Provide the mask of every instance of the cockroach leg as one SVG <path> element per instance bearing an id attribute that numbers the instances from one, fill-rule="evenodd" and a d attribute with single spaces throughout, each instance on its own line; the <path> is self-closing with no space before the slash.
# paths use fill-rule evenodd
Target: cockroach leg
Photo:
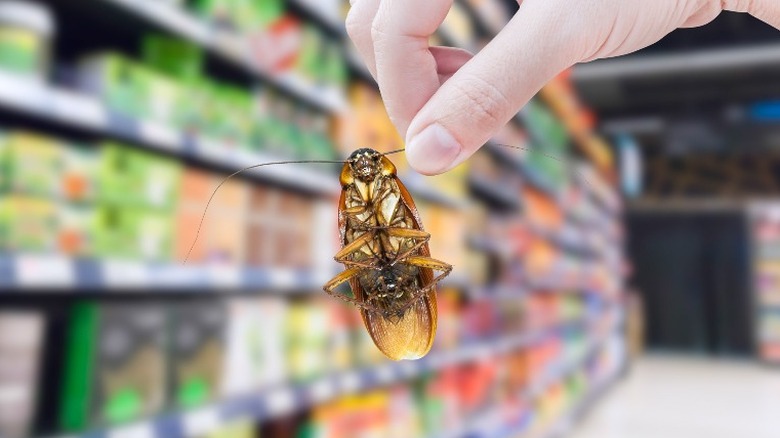
<path id="1" fill-rule="evenodd" d="M 370 242 L 371 242 L 374 237 L 374 232 L 366 232 L 366 233 L 357 238 L 353 241 L 346 245 L 340 250 L 335 254 L 334 259 L 338 262 L 343 262 L 346 258 L 346 257 L 359 250 L 365 245 Z"/>
<path id="2" fill-rule="evenodd" d="M 334 291 L 335 288 L 353 278 L 362 272 L 362 268 L 352 267 L 341 272 L 323 286 L 323 290 L 330 295 L 341 299 L 360 308 L 364 308 L 364 304 L 355 299 L 345 296 Z"/>
<path id="3" fill-rule="evenodd" d="M 386 227 L 388 234 L 395 237 L 401 237 L 417 239 L 423 239 L 427 242 L 430 238 L 430 233 L 420 230 L 411 228 L 395 227 Z"/>
<path id="4" fill-rule="evenodd" d="M 346 259 L 348 260 L 336 260 L 340 263 L 350 266 L 360 267 L 366 269 L 372 269 L 374 270 L 379 269 L 376 265 L 369 263 L 368 263 L 353 261 Z"/>
<path id="5" fill-rule="evenodd" d="M 406 251 L 400 254 L 396 255 L 395 260 L 390 265 L 392 266 L 399 262 L 407 258 L 416 252 L 430 240 L 430 234 L 424 231 L 410 228 L 392 227 L 387 229 L 387 233 L 391 236 L 412 239 L 421 239 Z"/>
<path id="6" fill-rule="evenodd" d="M 418 300 L 426 295 L 430 291 L 434 289 L 439 282 L 449 275 L 452 270 L 452 266 L 444 262 L 425 256 L 411 256 L 399 261 L 399 262 L 414 266 L 436 270 L 442 272 L 428 283 L 415 292 L 409 300 L 408 303 L 399 310 L 404 311 L 413 305 Z"/>
<path id="7" fill-rule="evenodd" d="M 359 205 L 349 208 L 343 210 L 343 213 L 350 216 L 353 216 L 361 214 L 368 210 L 365 204 L 362 205 Z"/>
<path id="8" fill-rule="evenodd" d="M 426 256 L 409 256 L 399 262 L 414 266 L 431 269 L 443 272 L 434 281 L 440 280 L 447 276 L 452 270 L 452 265 L 446 263 Z"/>
<path id="9" fill-rule="evenodd" d="M 358 261 L 353 261 L 347 257 L 360 250 L 365 245 L 372 241 L 374 237 L 374 232 L 367 232 L 359 237 L 336 253 L 334 257 L 335 261 L 347 265 L 360 267 L 370 269 L 376 269 L 376 266 L 372 264 Z"/>

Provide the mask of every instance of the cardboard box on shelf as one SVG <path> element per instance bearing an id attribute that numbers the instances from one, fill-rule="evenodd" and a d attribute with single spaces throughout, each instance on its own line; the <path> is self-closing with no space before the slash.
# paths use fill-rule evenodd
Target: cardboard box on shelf
<path id="1" fill-rule="evenodd" d="M 80 432 L 91 427 L 101 427 L 124 424 L 150 416 L 162 411 L 166 403 L 167 362 L 166 331 L 166 316 L 164 308 L 157 304 L 126 303 L 116 304 L 89 302 L 76 303 L 72 309 L 68 327 L 68 336 L 62 394 L 60 402 L 60 429 L 66 432 Z"/>
<path id="2" fill-rule="evenodd" d="M 222 388 L 223 368 L 225 363 L 226 343 L 227 310 L 223 301 L 218 299 L 199 299 L 170 306 L 171 350 L 170 354 L 171 390 L 170 401 L 176 409 L 189 409 L 216 401 L 220 396 Z"/>

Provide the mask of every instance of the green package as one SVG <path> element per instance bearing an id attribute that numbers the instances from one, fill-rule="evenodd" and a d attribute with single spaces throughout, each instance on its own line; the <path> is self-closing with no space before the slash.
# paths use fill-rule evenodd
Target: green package
<path id="1" fill-rule="evenodd" d="M 82 64 L 82 84 L 88 91 L 101 97 L 108 108 L 119 114 L 138 120 L 151 120 L 164 124 L 175 125 L 180 118 L 181 104 L 180 94 L 185 94 L 179 82 L 159 71 L 115 53 L 103 53 L 87 58 Z"/>
<path id="2" fill-rule="evenodd" d="M 265 28 L 283 16 L 285 9 L 285 0 L 265 0 L 261 1 L 251 0 L 196 0 L 195 7 L 200 13 L 215 22 L 243 33 L 253 32 Z"/>
<path id="3" fill-rule="evenodd" d="M 57 207 L 54 201 L 24 195 L 12 194 L 0 195 L 0 233 L 2 237 L 4 248 L 10 251 L 53 252 L 57 245 L 57 238 L 58 222 Z"/>
<path id="4" fill-rule="evenodd" d="M 80 432 L 91 427 L 103 427 L 132 422 L 161 412 L 165 404 L 166 368 L 166 315 L 163 307 L 149 304 L 129 303 L 110 304 L 90 302 L 79 302 L 71 310 L 68 324 L 63 389 L 61 393 L 59 423 L 62 430 L 69 433 Z"/>
<path id="5" fill-rule="evenodd" d="M 172 246 L 173 224 L 171 215 L 168 213 L 136 208 L 101 205 L 98 209 L 96 222 L 95 241 L 95 253 L 101 257 L 153 261 L 165 261 L 170 260 L 172 253 Z"/>
<path id="6" fill-rule="evenodd" d="M 346 64 L 345 57 L 341 47 L 333 42 L 328 42 L 325 46 L 323 54 L 323 64 L 324 62 L 323 73 L 324 81 L 329 85 L 341 88 L 346 88 L 348 80 L 348 68 Z"/>
<path id="7" fill-rule="evenodd" d="M 138 118 L 144 117 L 150 95 L 148 84 L 149 71 L 139 64 L 115 53 L 102 53 L 87 58 L 82 64 L 81 70 L 82 84 L 88 91 L 101 97 L 108 107 L 112 110 L 129 117 Z"/>
<path id="8" fill-rule="evenodd" d="M 61 179 L 58 185 L 62 198 L 75 202 L 87 202 L 95 200 L 97 196 L 97 190 L 99 169 L 101 157 L 99 148 L 89 146 L 70 145 L 61 149 L 62 159 L 62 170 L 60 174 Z"/>
<path id="9" fill-rule="evenodd" d="M 8 134 L 4 131 L 0 131 L 0 194 L 7 190 L 8 190 L 10 182 L 10 168 L 9 159 L 10 151 Z"/>
<path id="10" fill-rule="evenodd" d="M 218 397 L 221 386 L 222 368 L 225 353 L 226 307 L 222 301 L 210 299 L 179 303 L 171 308 L 171 342 L 172 400 L 177 408 L 191 408 L 212 402 Z"/>
<path id="11" fill-rule="evenodd" d="M 234 9 L 234 0 L 196 0 L 194 3 L 196 10 L 202 15 L 221 25 L 226 25 L 236 27 Z"/>
<path id="12" fill-rule="evenodd" d="M 95 237 L 98 225 L 98 210 L 92 205 L 79 205 L 65 202 L 58 205 L 57 218 L 57 244 L 59 253 L 83 257 L 90 257 L 95 255 Z"/>
<path id="13" fill-rule="evenodd" d="M 182 175 L 182 164 L 176 160 L 113 142 L 103 144 L 99 178 L 100 184 L 100 200 L 105 203 L 124 206 L 146 207 L 170 210 L 177 204 L 179 195 Z"/>
<path id="14" fill-rule="evenodd" d="M 311 81 L 318 82 L 321 77 L 321 73 L 323 65 L 323 37 L 319 31 L 312 25 L 303 25 L 302 29 L 300 50 L 295 62 L 295 70 Z"/>
<path id="15" fill-rule="evenodd" d="M 7 162 L 8 176 L 10 180 L 10 190 L 20 193 L 40 195 L 56 195 L 59 191 L 59 177 L 63 165 L 62 156 L 63 146 L 54 139 L 36 134 L 24 132 L 17 132 L 6 136 Z"/>
<path id="16" fill-rule="evenodd" d="M 151 70 L 147 70 L 142 74 L 145 82 L 145 88 L 148 92 L 147 100 L 144 103 L 144 112 L 143 119 L 157 122 L 164 125 L 179 129 L 182 128 L 181 122 L 182 118 L 180 114 L 182 110 L 180 104 L 182 100 L 179 96 L 186 93 L 181 89 L 178 83 L 168 77 Z"/>
<path id="17" fill-rule="evenodd" d="M 0 67 L 16 73 L 31 74 L 43 72 L 46 67 L 48 52 L 47 42 L 38 34 L 34 31 L 18 27 L 4 25 L 0 27 Z"/>
<path id="18" fill-rule="evenodd" d="M 147 35 L 143 41 L 143 59 L 148 66 L 161 73 L 180 80 L 187 80 L 201 76 L 203 71 L 204 57 L 203 50 L 196 44 L 177 38 L 173 38 L 161 35 Z"/>

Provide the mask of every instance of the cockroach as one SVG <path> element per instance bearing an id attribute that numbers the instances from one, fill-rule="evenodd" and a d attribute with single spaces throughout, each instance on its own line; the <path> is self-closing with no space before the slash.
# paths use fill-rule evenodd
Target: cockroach
<path id="1" fill-rule="evenodd" d="M 451 272 L 453 266 L 430 257 L 429 246 L 430 234 L 424 231 L 420 217 L 412 197 L 397 176 L 396 168 L 386 156 L 372 149 L 362 148 L 352 153 L 343 168 L 340 177 L 342 189 L 338 207 L 340 239 L 343 247 L 334 258 L 347 268 L 324 286 L 325 292 L 351 302 L 359 308 L 365 326 L 376 346 L 388 357 L 395 360 L 421 358 L 431 349 L 437 326 L 436 284 Z M 334 292 L 335 287 L 348 281 L 353 294 L 351 298 Z"/>
<path id="2" fill-rule="evenodd" d="M 428 243 L 431 236 L 425 231 L 413 198 L 398 177 L 396 167 L 386 156 L 403 151 L 403 149 L 382 153 L 370 148 L 362 148 L 353 152 L 346 161 L 314 160 L 301 160 L 264 163 L 247 167 L 231 174 L 217 186 L 208 201 L 194 240 L 185 260 L 185 264 L 196 242 L 208 208 L 217 190 L 229 179 L 244 171 L 264 166 L 305 163 L 343 163 L 340 175 L 341 193 L 338 205 L 338 221 L 341 250 L 333 257 L 346 268 L 323 286 L 324 292 L 353 304 L 359 309 L 365 327 L 378 349 L 391 360 L 420 359 L 431 349 L 437 327 L 436 285 L 454 269 L 450 264 L 431 257 Z M 335 290 L 345 282 L 351 287 L 351 296 Z M 523 147 L 499 145 L 519 149 Z"/>

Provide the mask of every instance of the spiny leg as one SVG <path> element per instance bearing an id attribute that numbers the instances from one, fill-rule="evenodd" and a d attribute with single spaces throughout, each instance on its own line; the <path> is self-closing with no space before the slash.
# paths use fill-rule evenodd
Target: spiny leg
<path id="1" fill-rule="evenodd" d="M 409 265 L 425 268 L 427 268 L 443 272 L 433 281 L 438 281 L 449 275 L 453 267 L 448 263 L 426 256 L 410 256 L 403 260 L 402 262 Z"/>
<path id="2" fill-rule="evenodd" d="M 375 267 L 371 264 L 353 261 L 347 258 L 347 257 L 361 249 L 365 245 L 372 241 L 374 237 L 374 232 L 369 231 L 359 237 L 343 247 L 340 251 L 339 250 L 333 258 L 338 262 L 347 265 L 357 266 L 365 268 L 373 268 Z"/>
<path id="3" fill-rule="evenodd" d="M 434 288 L 443 279 L 452 271 L 452 266 L 444 262 L 425 256 L 411 256 L 401 262 L 409 265 L 441 271 L 442 273 L 433 279 L 427 284 L 415 291 L 405 305 L 398 310 L 404 312 Z"/>
<path id="4" fill-rule="evenodd" d="M 391 266 L 407 258 L 424 245 L 430 241 L 430 234 L 424 231 L 410 228 L 391 227 L 387 229 L 387 233 L 391 236 L 413 239 L 421 239 L 406 251 L 396 256 L 394 261 L 391 264 Z"/>
<path id="5" fill-rule="evenodd" d="M 402 263 L 423 268 L 428 268 L 436 271 L 440 271 L 441 273 L 433 279 L 432 279 L 430 283 L 424 286 L 415 294 L 420 296 L 426 293 L 434 287 L 439 282 L 449 275 L 453 268 L 451 264 L 426 256 L 410 256 L 403 260 Z"/>
<path id="6" fill-rule="evenodd" d="M 342 210 L 342 213 L 351 216 L 355 216 L 364 213 L 368 209 L 366 204 L 363 204 L 355 206 Z"/>
<path id="7" fill-rule="evenodd" d="M 361 268 L 353 267 L 341 272 L 329 281 L 323 286 L 323 290 L 328 294 L 343 300 L 360 308 L 364 308 L 364 304 L 357 300 L 335 292 L 334 289 L 340 285 L 348 281 L 358 275 L 362 270 Z"/>

